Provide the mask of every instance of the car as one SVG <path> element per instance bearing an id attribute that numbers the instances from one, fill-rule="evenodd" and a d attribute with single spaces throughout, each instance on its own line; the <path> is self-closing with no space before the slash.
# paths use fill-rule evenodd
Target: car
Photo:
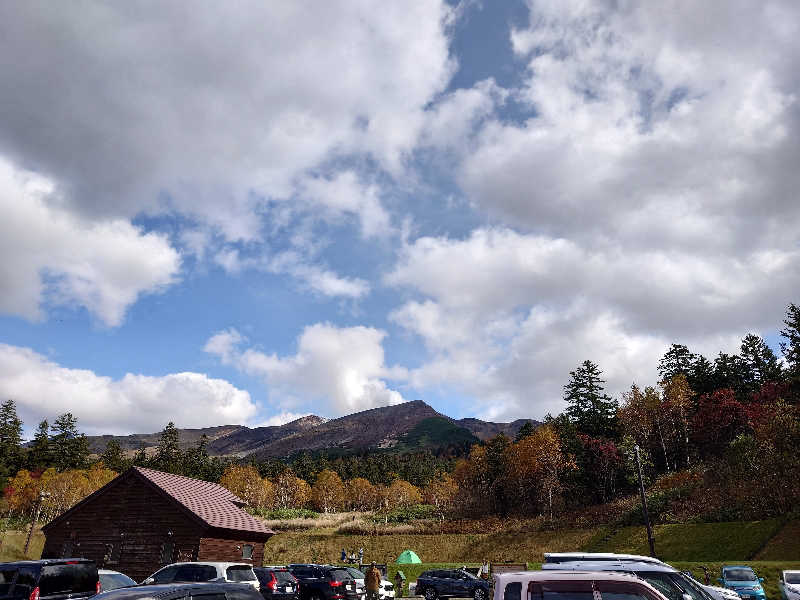
<path id="1" fill-rule="evenodd" d="M 64 558 L 0 563 L 0 600 L 41 600 L 69 598 L 75 600 L 92 597 L 100 591 L 100 585 L 97 566 L 93 561 L 80 558 Z"/>
<path id="2" fill-rule="evenodd" d="M 758 577 L 751 567 L 739 565 L 728 565 L 721 568 L 721 576 L 718 580 L 723 587 L 733 590 L 744 600 L 766 600 L 766 596 L 762 586 L 763 578 Z"/>
<path id="3" fill-rule="evenodd" d="M 364 586 L 359 584 L 345 567 L 326 565 L 302 563 L 288 565 L 289 571 L 295 576 L 299 583 L 299 600 L 364 600 L 366 594 Z"/>
<path id="4" fill-rule="evenodd" d="M 295 600 L 298 596 L 298 581 L 286 567 L 273 567 L 254 567 L 254 571 L 259 581 L 261 593 L 265 600 Z"/>
<path id="5" fill-rule="evenodd" d="M 800 571 L 796 570 L 785 570 L 780 573 L 778 585 L 781 593 L 782 600 L 800 600 Z"/>
<path id="6" fill-rule="evenodd" d="M 104 569 L 100 569 L 98 572 L 101 591 L 108 591 L 124 587 L 129 587 L 138 585 L 136 581 L 121 572 Z"/>
<path id="7" fill-rule="evenodd" d="M 157 571 L 143 581 L 143 585 L 182 582 L 205 582 L 209 581 L 235 583 L 246 583 L 259 590 L 260 585 L 251 565 L 243 563 L 223 562 L 182 562 L 168 565 Z"/>
<path id="8" fill-rule="evenodd" d="M 423 572 L 417 579 L 415 595 L 424 596 L 426 600 L 435 600 L 442 597 L 455 597 L 462 598 L 471 597 L 475 600 L 487 600 L 489 596 L 490 586 L 489 582 L 474 575 L 463 569 L 437 569 Z"/>
<path id="9" fill-rule="evenodd" d="M 392 599 L 395 597 L 395 593 L 394 584 L 388 580 L 382 577 L 380 584 L 379 593 L 379 599 Z"/>
<path id="10" fill-rule="evenodd" d="M 96 596 L 97 600 L 236 600 L 263 600 L 260 594 L 252 585 L 245 583 L 207 582 L 197 582 L 195 583 L 184 583 L 152 584 L 120 588 L 104 592 Z"/>
<path id="11" fill-rule="evenodd" d="M 559 571 L 551 570 L 514 572 L 497 574 L 494 579 L 494 593 L 493 600 L 668 600 L 658 590 L 645 581 L 631 574 L 608 572 Z"/>
<path id="12" fill-rule="evenodd" d="M 669 600 L 714 600 L 712 596 L 695 581 L 669 565 L 655 558 L 633 555 L 558 553 L 545 553 L 545 561 L 542 566 L 542 570 L 587 571 L 630 573 L 645 581 L 656 589 Z"/>
<path id="13" fill-rule="evenodd" d="M 680 571 L 685 575 L 691 578 L 716 600 L 741 600 L 739 596 L 735 591 L 722 587 L 705 584 L 697 580 L 695 576 L 689 571 Z"/>

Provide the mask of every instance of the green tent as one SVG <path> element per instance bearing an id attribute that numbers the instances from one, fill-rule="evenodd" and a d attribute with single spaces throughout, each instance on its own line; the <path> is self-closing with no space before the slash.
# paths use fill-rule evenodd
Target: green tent
<path id="1" fill-rule="evenodd" d="M 411 550 L 404 550 L 398 557 L 396 562 L 400 564 L 418 564 L 422 562 L 415 552 Z"/>

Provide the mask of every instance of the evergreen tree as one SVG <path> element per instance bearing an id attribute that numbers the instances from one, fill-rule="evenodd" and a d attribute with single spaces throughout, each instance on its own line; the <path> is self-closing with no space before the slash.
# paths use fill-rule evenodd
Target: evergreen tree
<path id="1" fill-rule="evenodd" d="M 602 374 L 597 365 L 586 359 L 576 371 L 570 372 L 570 382 L 564 386 L 564 399 L 569 405 L 565 411 L 570 421 L 582 432 L 595 437 L 615 437 L 617 429 L 616 412 L 619 404 L 604 393 Z"/>
<path id="2" fill-rule="evenodd" d="M 183 474 L 190 477 L 207 480 L 212 480 L 208 478 L 211 464 L 207 449 L 208 440 L 207 436 L 203 434 L 195 447 L 188 449 L 184 455 L 184 459 Z"/>
<path id="3" fill-rule="evenodd" d="M 60 472 L 65 470 L 86 468 L 89 451 L 88 441 L 84 435 L 77 431 L 77 419 L 69 412 L 61 415 L 57 418 L 51 428 L 52 434 L 50 441 L 54 466 Z"/>
<path id="4" fill-rule="evenodd" d="M 180 438 L 179 432 L 173 422 L 169 422 L 161 433 L 160 438 L 153 461 L 155 468 L 167 472 L 179 474 L 182 470 L 183 455 L 181 451 L 179 442 Z"/>
<path id="5" fill-rule="evenodd" d="M 777 358 L 772 350 L 761 337 L 754 334 L 749 334 L 742 340 L 741 349 L 741 357 L 745 390 L 749 393 L 756 392 L 765 382 L 779 382 L 782 378 L 782 370 Z"/>
<path id="6" fill-rule="evenodd" d="M 687 346 L 673 343 L 665 354 L 660 360 L 658 366 L 658 370 L 660 381 L 668 381 L 679 374 L 683 374 L 688 378 L 692 371 L 697 356 L 690 352 Z"/>
<path id="7" fill-rule="evenodd" d="M 788 376 L 796 386 L 800 387 L 800 308 L 792 302 L 787 308 L 787 313 L 784 322 L 785 328 L 780 331 L 780 335 L 785 339 L 780 345 L 787 366 Z"/>
<path id="8" fill-rule="evenodd" d="M 140 442 L 137 450 L 134 456 L 133 461 L 134 466 L 146 467 L 150 467 L 150 461 L 147 455 L 145 442 Z"/>
<path id="9" fill-rule="evenodd" d="M 0 405 L 0 489 L 4 488 L 6 479 L 16 474 L 22 465 L 22 451 L 21 447 L 23 422 L 18 418 L 15 401 L 8 399 Z"/>
<path id="10" fill-rule="evenodd" d="M 703 355 L 697 354 L 694 361 L 691 366 L 690 372 L 687 377 L 691 390 L 696 398 L 705 394 L 711 393 L 715 390 L 714 365 Z"/>
<path id="11" fill-rule="evenodd" d="M 720 352 L 714 363 L 714 374 L 715 390 L 726 389 L 730 389 L 734 391 L 738 398 L 742 399 L 746 396 L 745 375 L 746 368 L 740 356 Z"/>
<path id="12" fill-rule="evenodd" d="M 533 434 L 535 432 L 535 428 L 530 421 L 526 421 L 518 431 L 515 437 L 515 442 L 518 442 Z"/>
<path id="13" fill-rule="evenodd" d="M 50 428 L 48 421 L 45 419 L 40 422 L 26 456 L 26 462 L 28 470 L 33 471 L 43 470 L 52 464 L 52 455 L 50 445 L 50 438 L 49 434 Z"/>
<path id="14" fill-rule="evenodd" d="M 100 456 L 100 460 L 104 465 L 107 468 L 120 473 L 125 470 L 128 466 L 129 461 L 125 457 L 122 449 L 120 445 L 113 437 L 107 444 L 105 450 Z"/>

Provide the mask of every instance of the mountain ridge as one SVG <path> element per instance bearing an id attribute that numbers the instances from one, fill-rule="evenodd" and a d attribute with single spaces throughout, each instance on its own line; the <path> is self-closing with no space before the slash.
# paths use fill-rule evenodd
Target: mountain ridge
<path id="1" fill-rule="evenodd" d="M 473 418 L 454 419 L 437 411 L 422 400 L 413 400 L 405 403 L 373 408 L 332 419 L 310 414 L 281 425 L 250 428 L 243 425 L 224 425 L 206 428 L 178 429 L 180 444 L 183 449 L 197 445 L 203 435 L 207 435 L 207 449 L 210 455 L 248 457 L 256 459 L 282 458 L 304 451 L 312 452 L 327 451 L 345 453 L 369 450 L 398 451 L 411 451 L 424 448 L 445 448 L 450 445 L 463 445 L 488 439 L 500 433 L 513 438 L 525 422 L 531 421 L 537 427 L 540 423 L 532 419 L 520 419 L 507 423 L 495 423 Z M 107 435 L 87 436 L 91 452 L 102 453 L 109 441 L 114 438 L 128 455 L 141 448 L 152 449 L 158 444 L 160 432 L 119 436 Z"/>

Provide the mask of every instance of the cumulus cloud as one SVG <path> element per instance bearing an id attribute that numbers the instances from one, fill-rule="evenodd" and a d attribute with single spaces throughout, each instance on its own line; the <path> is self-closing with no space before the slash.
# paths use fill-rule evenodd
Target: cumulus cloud
<path id="1" fill-rule="evenodd" d="M 21 170 L 0 157 L 0 262 L 0 311 L 32 319 L 43 319 L 45 304 L 77 305 L 84 308 L 105 325 L 117 326 L 123 321 L 127 308 L 143 294 L 158 292 L 175 281 L 180 265 L 180 257 L 165 237 L 154 233 L 145 233 L 124 219 L 86 219 L 71 213 L 59 204 L 57 191 L 52 181 L 33 173 Z"/>
<path id="2" fill-rule="evenodd" d="M 49 175 L 63 186 L 69 203 L 84 214 L 129 218 L 143 211 L 162 211 L 164 205 L 216 227 L 227 240 L 258 240 L 266 198 L 291 198 L 298 180 L 337 157 L 363 155 L 396 172 L 420 135 L 426 105 L 445 88 L 453 70 L 445 29 L 453 11 L 442 1 L 409 2 L 376 10 L 372 3 L 360 0 L 343 4 L 299 2 L 286 6 L 250 1 L 227 7 L 216 5 L 88 5 L 66 8 L 38 1 L 0 6 L 0 21 L 16 24 L 0 41 L 0 67 L 5 89 L 0 138 L 18 161 Z M 308 199 L 334 209 L 358 212 L 366 236 L 386 226 L 386 216 L 368 186 L 356 202 L 339 194 L 354 186 L 345 174 L 307 185 Z"/>
<path id="3" fill-rule="evenodd" d="M 409 300 L 391 313 L 392 320 L 424 341 L 431 359 L 410 373 L 410 384 L 418 389 L 447 385 L 476 400 L 475 409 L 492 418 L 524 416 L 562 410 L 561 391 L 570 371 L 587 358 L 601 364 L 611 393 L 620 393 L 634 381 L 647 385 L 656 382 L 655 364 L 671 342 L 678 341 L 713 356 L 719 349 L 735 350 L 744 332 L 776 325 L 768 320 L 782 309 L 781 298 L 765 299 L 764 289 L 781 290 L 787 295 L 800 283 L 800 251 L 780 253 L 770 257 L 754 256 L 743 262 L 696 257 L 689 253 L 625 255 L 615 243 L 593 248 L 591 253 L 572 241 L 516 232 L 507 228 L 476 229 L 466 239 L 421 238 L 406 247 L 396 267 L 386 278 L 388 285 L 413 290 L 423 298 Z M 750 318 L 742 320 L 742 308 L 749 308 Z M 772 307 L 764 315 L 758 307 Z"/>
<path id="4" fill-rule="evenodd" d="M 15 399 L 21 418 L 30 426 L 44 418 L 51 420 L 60 413 L 71 412 L 78 418 L 82 431 L 87 433 L 120 434 L 159 431 L 170 420 L 180 427 L 201 427 L 243 423 L 255 415 L 256 408 L 247 391 L 238 389 L 227 381 L 192 372 L 175 373 L 157 377 L 129 373 L 119 379 L 98 375 L 90 370 L 65 368 L 30 349 L 0 343 L 0 397 Z"/>
<path id="5" fill-rule="evenodd" d="M 387 385 L 386 380 L 405 378 L 405 370 L 397 367 L 391 368 L 385 365 L 382 343 L 386 333 L 378 329 L 362 326 L 341 328 L 330 324 L 315 324 L 305 328 L 298 338 L 296 354 L 282 357 L 275 354 L 268 354 L 252 348 L 242 348 L 245 340 L 240 333 L 232 329 L 217 333 L 208 340 L 204 350 L 218 357 L 222 362 L 249 374 L 263 377 L 269 386 L 271 398 L 282 406 L 292 407 L 309 401 L 320 407 L 324 414 L 340 415 L 385 405 L 404 402 L 401 394 Z"/>

